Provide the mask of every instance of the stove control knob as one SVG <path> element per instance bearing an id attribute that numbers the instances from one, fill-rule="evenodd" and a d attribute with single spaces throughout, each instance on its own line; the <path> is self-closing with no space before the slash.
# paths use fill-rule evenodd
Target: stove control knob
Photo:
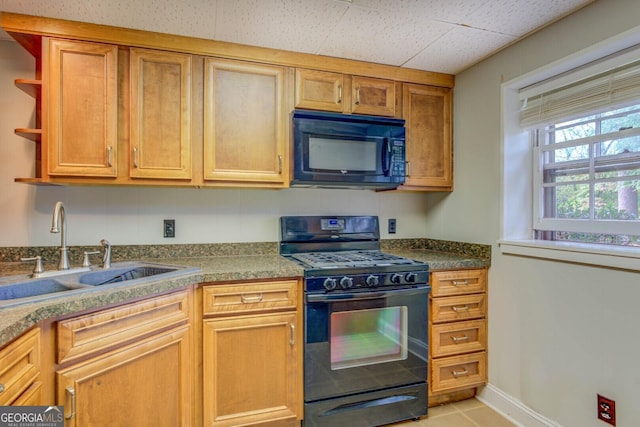
<path id="1" fill-rule="evenodd" d="M 337 284 L 336 279 L 330 278 L 326 278 L 323 284 L 323 285 L 325 289 L 329 290 L 333 290 L 335 289 Z"/>
<path id="2" fill-rule="evenodd" d="M 417 274 L 415 273 L 407 273 L 405 276 L 405 281 L 408 283 L 415 283 L 417 279 Z"/>
<path id="3" fill-rule="evenodd" d="M 402 275 L 400 274 L 395 273 L 391 276 L 390 280 L 392 284 L 399 284 L 401 283 Z"/>
<path id="4" fill-rule="evenodd" d="M 353 285 L 353 279 L 350 277 L 346 277 L 346 276 L 340 279 L 340 285 L 343 289 L 347 289 L 352 287 Z"/>
<path id="5" fill-rule="evenodd" d="M 371 275 L 366 278 L 366 282 L 367 286 L 371 287 L 375 287 L 379 285 L 379 280 L 378 276 L 372 275 Z"/>

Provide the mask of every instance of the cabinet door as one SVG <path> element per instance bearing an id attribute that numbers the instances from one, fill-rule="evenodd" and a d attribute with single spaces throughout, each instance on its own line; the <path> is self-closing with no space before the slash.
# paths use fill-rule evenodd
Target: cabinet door
<path id="1" fill-rule="evenodd" d="M 302 69 L 296 69 L 295 80 L 295 107 L 337 112 L 341 112 L 350 106 L 343 97 L 348 94 L 345 87 L 345 78 L 343 74 L 322 71 Z"/>
<path id="2" fill-rule="evenodd" d="M 15 404 L 20 404 L 24 401 L 32 402 L 39 399 L 41 386 L 39 380 L 41 368 L 40 351 L 40 328 L 34 328 L 0 350 L 0 406 Z"/>
<path id="3" fill-rule="evenodd" d="M 299 369 L 297 361 L 298 348 L 296 326 L 296 313 L 285 313 L 204 320 L 203 336 L 204 426 L 230 426 L 262 424 L 270 421 L 289 422 L 296 419 L 298 400 L 303 392 L 297 388 L 297 380 Z"/>
<path id="4" fill-rule="evenodd" d="M 132 48 L 130 52 L 130 77 L 131 81 L 130 108 L 130 143 L 131 149 L 130 176 L 134 178 L 190 179 L 192 170 L 191 129 L 191 55 Z"/>
<path id="5" fill-rule="evenodd" d="M 171 427 L 192 425 L 192 419 L 192 342 L 189 326 L 185 325 L 136 343 L 56 372 L 58 404 L 65 407 L 66 426 L 90 427 L 95 426 L 162 426 Z"/>
<path id="6" fill-rule="evenodd" d="M 263 183 L 281 187 L 288 185 L 288 121 L 285 92 L 286 69 L 281 67 L 207 58 L 205 62 L 204 131 L 204 179 L 209 181 L 228 182 L 237 184 L 248 183 Z"/>
<path id="7" fill-rule="evenodd" d="M 48 72 L 43 73 L 43 117 L 48 117 L 48 128 L 43 129 L 43 139 L 48 145 L 50 175 L 115 177 L 117 173 L 117 54 L 118 50 L 116 46 L 53 39 L 43 46 L 43 56 Z"/>
<path id="8" fill-rule="evenodd" d="M 396 98 L 395 91 L 395 82 L 381 79 L 353 76 L 352 81 L 351 112 L 359 114 L 364 114 L 386 116 L 395 116 L 395 102 Z"/>
<path id="9" fill-rule="evenodd" d="M 452 89 L 411 84 L 403 84 L 403 116 L 406 128 L 406 145 L 407 177 L 403 188 L 412 189 L 451 191 L 453 187 L 452 117 Z"/>

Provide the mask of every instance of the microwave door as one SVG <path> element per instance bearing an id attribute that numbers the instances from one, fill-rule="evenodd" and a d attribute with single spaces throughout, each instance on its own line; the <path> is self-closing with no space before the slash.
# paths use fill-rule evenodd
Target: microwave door
<path id="1" fill-rule="evenodd" d="M 379 139 L 373 138 L 364 138 L 360 139 L 350 138 L 335 138 L 319 135 L 310 135 L 308 141 L 308 166 L 307 170 L 313 174 L 324 173 L 332 175 L 362 175 L 373 176 L 385 173 L 378 166 L 382 163 L 378 154 L 380 143 Z"/>

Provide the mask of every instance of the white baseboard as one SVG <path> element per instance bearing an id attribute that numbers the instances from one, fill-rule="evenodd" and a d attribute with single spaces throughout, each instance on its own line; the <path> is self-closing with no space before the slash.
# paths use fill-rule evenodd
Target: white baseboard
<path id="1" fill-rule="evenodd" d="M 477 399 L 501 414 L 519 427 L 561 427 L 561 425 L 549 419 L 534 411 L 523 403 L 512 396 L 504 392 L 491 384 L 489 384 L 481 389 L 477 395 Z"/>

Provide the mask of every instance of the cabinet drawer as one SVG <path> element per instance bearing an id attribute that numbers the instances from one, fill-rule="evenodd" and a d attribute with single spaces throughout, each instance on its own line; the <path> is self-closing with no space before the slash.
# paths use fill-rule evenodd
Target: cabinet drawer
<path id="1" fill-rule="evenodd" d="M 432 393 L 446 392 L 482 385 L 486 383 L 486 353 L 485 351 L 462 356 L 456 356 L 432 360 L 431 365 L 432 374 L 431 379 L 431 387 Z"/>
<path id="2" fill-rule="evenodd" d="M 224 285 L 212 285 L 203 287 L 203 315 L 225 315 L 261 311 L 273 311 L 287 309 L 296 309 L 298 284 L 295 279 L 286 281 Z"/>
<path id="3" fill-rule="evenodd" d="M 435 297 L 442 296 L 447 296 L 468 294 L 482 292 L 486 290 L 486 269 L 471 270 L 447 271 L 433 272 L 431 275 L 431 282 L 432 290 L 431 295 Z"/>
<path id="4" fill-rule="evenodd" d="M 456 322 L 433 325 L 431 331 L 431 345 L 432 357 L 448 356 L 467 353 L 484 350 L 486 349 L 486 319 L 466 322 Z"/>
<path id="5" fill-rule="evenodd" d="M 190 321 L 192 291 L 188 290 L 161 296 L 76 317 L 58 322 L 56 328 L 58 345 L 57 362 L 62 363 L 96 353 L 102 353 L 115 346 L 124 344 Z"/>
<path id="6" fill-rule="evenodd" d="M 0 406 L 10 405 L 32 386 L 38 377 L 41 369 L 40 362 L 40 328 L 35 328 L 17 339 L 8 345 L 0 351 Z"/>
<path id="7" fill-rule="evenodd" d="M 477 295 L 437 298 L 431 298 L 432 323 L 436 323 L 460 320 L 475 319 L 485 317 L 486 313 L 486 294 L 475 294 Z"/>

